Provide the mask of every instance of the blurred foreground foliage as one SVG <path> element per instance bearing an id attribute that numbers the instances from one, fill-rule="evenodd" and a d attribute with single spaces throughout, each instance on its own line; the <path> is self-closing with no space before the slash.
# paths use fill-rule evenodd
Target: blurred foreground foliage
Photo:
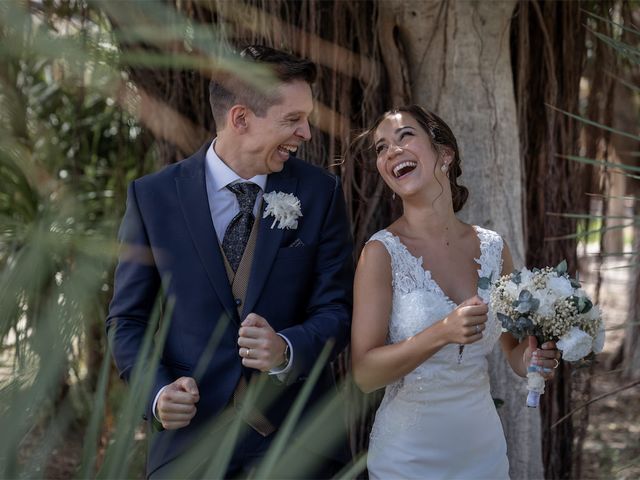
<path id="1" fill-rule="evenodd" d="M 149 328 L 141 356 L 148 360 L 139 363 L 128 388 L 118 379 L 106 347 L 104 321 L 111 296 L 113 270 L 117 254 L 116 233 L 125 204 L 127 183 L 158 168 L 157 140 L 137 119 L 136 88 L 123 65 L 175 66 L 177 56 L 146 52 L 122 58 L 106 14 L 127 20 L 126 3 L 70 1 L 0 2 L 0 426 L 0 478 L 31 478 L 67 476 L 72 472 L 83 478 L 139 478 L 144 475 L 145 431 L 140 420 L 162 348 L 166 322 L 158 324 L 160 308 L 152 320 L 159 329 Z M 241 424 L 235 419 L 221 429 L 213 425 L 204 450 L 194 452 L 183 466 L 187 473 L 196 467 L 216 477 L 224 472 Z M 257 473 L 263 476 L 276 475 L 285 458 L 287 471 L 304 476 L 306 466 L 296 461 L 296 450 L 286 446 L 303 403 L 313 383 L 312 377 Z M 343 387 L 339 396 L 328 400 L 301 434 L 328 449 L 345 427 L 344 419 L 335 413 L 345 401 Z M 128 29 L 119 28 L 118 35 L 152 44 L 167 41 L 166 29 L 136 29 L 135 23 Z M 186 38 L 179 18 L 163 18 L 161 13 L 157 20 L 176 27 L 175 36 L 198 43 L 197 35 Z M 134 4 L 147 14 L 167 12 L 164 2 L 152 1 Z M 362 456 L 343 472 L 351 478 L 365 467 Z M 56 471 L 56 456 L 72 466 Z M 167 307 L 172 299 L 158 299 Z M 66 448 L 73 441 L 77 451 Z M 319 358 L 317 369 L 327 360 Z"/>

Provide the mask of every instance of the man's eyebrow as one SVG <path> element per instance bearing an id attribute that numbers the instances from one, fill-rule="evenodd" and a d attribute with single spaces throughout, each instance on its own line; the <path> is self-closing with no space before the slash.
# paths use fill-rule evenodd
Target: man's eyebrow
<path id="1" fill-rule="evenodd" d="M 301 115 L 306 113 L 305 111 L 299 110 L 301 111 L 296 111 L 287 113 L 285 116 L 285 118 L 287 118 Z"/>

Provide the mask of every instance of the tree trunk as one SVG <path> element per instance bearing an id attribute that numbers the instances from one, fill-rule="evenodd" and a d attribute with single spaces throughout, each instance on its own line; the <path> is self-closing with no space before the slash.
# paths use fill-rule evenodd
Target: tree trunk
<path id="1" fill-rule="evenodd" d="M 379 2 L 381 18 L 394 18 L 407 52 L 413 101 L 439 114 L 449 123 L 459 142 L 463 163 L 462 183 L 470 188 L 470 199 L 460 215 L 464 220 L 495 230 L 503 236 L 510 247 L 516 266 L 523 266 L 524 256 L 521 177 L 517 122 L 509 47 L 509 28 L 516 1 L 486 2 L 420 2 L 407 0 L 403 2 Z M 491 357 L 490 366 L 493 396 L 506 401 L 499 411 L 507 439 L 511 478 L 542 478 L 539 412 L 525 407 L 526 384 L 523 379 L 514 375 L 497 346 Z"/>

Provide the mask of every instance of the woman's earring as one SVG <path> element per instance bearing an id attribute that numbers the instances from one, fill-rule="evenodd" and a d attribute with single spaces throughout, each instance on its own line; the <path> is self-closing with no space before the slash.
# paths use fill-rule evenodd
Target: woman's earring
<path id="1" fill-rule="evenodd" d="M 394 200 L 394 202 L 396 198 L 396 194 L 394 191 L 392 195 L 392 200 Z"/>
<path id="2" fill-rule="evenodd" d="M 443 164 L 441 167 L 442 172 L 445 173 L 447 172 L 448 168 L 448 164 L 444 163 Z"/>

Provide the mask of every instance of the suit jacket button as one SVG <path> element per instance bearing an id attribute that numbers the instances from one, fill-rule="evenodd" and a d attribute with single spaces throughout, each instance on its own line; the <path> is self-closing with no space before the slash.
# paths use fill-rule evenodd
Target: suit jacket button
<path id="1" fill-rule="evenodd" d="M 239 306 L 242 304 L 242 300 L 240 298 L 236 298 L 235 301 L 236 305 Z"/>

